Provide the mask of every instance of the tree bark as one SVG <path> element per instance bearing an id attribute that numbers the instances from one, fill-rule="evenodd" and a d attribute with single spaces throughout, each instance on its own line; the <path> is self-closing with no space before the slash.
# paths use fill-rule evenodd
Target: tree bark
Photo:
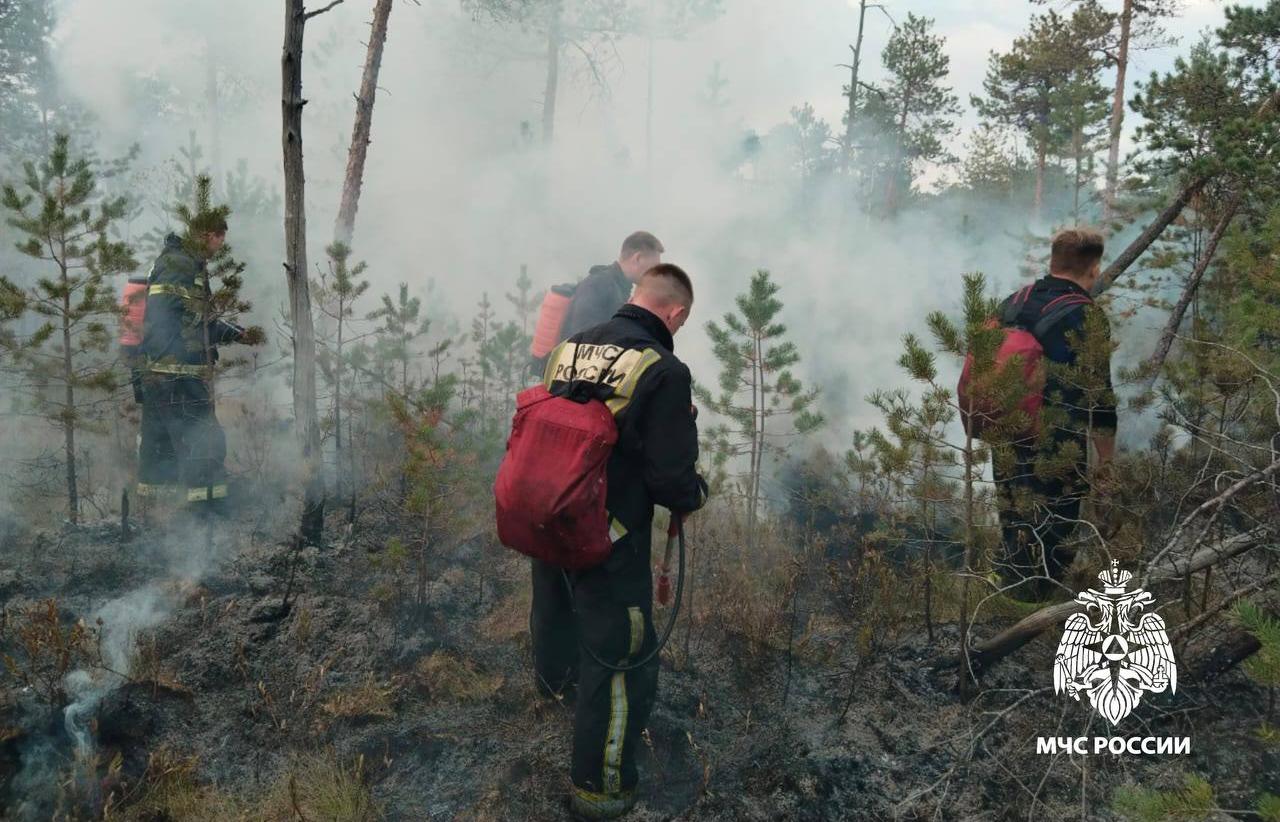
<path id="1" fill-rule="evenodd" d="M 852 52 L 852 62 L 850 66 L 851 78 L 849 87 L 844 146 L 844 150 L 842 154 L 842 171 L 847 172 L 851 160 L 858 89 L 858 78 L 865 20 L 866 0 L 860 0 L 859 7 L 859 19 L 856 45 L 850 47 Z"/>
<path id="2" fill-rule="evenodd" d="M 285 28 L 282 58 L 282 141 L 285 184 L 285 270 L 288 287 L 293 338 L 293 400 L 296 430 L 300 441 L 304 473 L 304 505 L 299 535 L 308 542 L 318 544 L 323 538 L 325 487 L 322 469 L 316 386 L 316 353 L 310 301 L 306 242 L 305 193 L 302 135 L 302 111 L 306 101 L 302 96 L 302 62 L 305 25 L 308 17 L 303 0 L 285 0 Z"/>
<path id="3" fill-rule="evenodd" d="M 75 454 L 75 424 L 76 410 L 74 388 L 74 369 L 72 355 L 71 314 L 72 310 L 67 271 L 63 266 L 62 271 L 63 296 L 62 317 L 64 405 L 62 424 L 64 435 L 66 485 L 67 491 L 69 520 L 73 525 L 78 523 L 79 511 L 77 470 Z M 65 246 L 63 259 L 65 260 Z"/>
<path id="4" fill-rule="evenodd" d="M 549 146 L 553 140 L 559 68 L 559 55 L 562 44 L 561 18 L 562 12 L 561 4 L 557 1 L 553 6 L 548 27 L 547 44 L 547 64 L 542 121 L 543 144 Z"/>
<path id="5" fill-rule="evenodd" d="M 1034 213 L 1038 220 L 1042 211 L 1047 151 L 1047 138 L 1041 137 L 1037 142 L 1037 155 L 1034 197 Z"/>
<path id="6" fill-rule="evenodd" d="M 1149 390 L 1154 383 L 1171 349 L 1172 344 L 1190 303 L 1215 255 L 1217 247 L 1238 210 L 1242 200 L 1239 195 L 1235 195 L 1228 204 L 1210 236 L 1201 256 L 1178 301 L 1173 308 L 1156 348 L 1145 364 L 1148 373 L 1145 379 L 1145 390 Z"/>
<path id="7" fill-rule="evenodd" d="M 1236 629 L 1212 647 L 1206 655 L 1193 664 L 1191 672 L 1192 680 L 1201 683 L 1208 683 L 1225 673 L 1261 649 L 1261 642 L 1257 637 L 1243 629 Z"/>
<path id="8" fill-rule="evenodd" d="M 1191 199 L 1216 175 L 1206 174 L 1194 179 L 1184 187 L 1147 228 L 1124 249 L 1121 253 L 1103 272 L 1093 291 L 1094 296 L 1100 295 L 1112 286 L 1115 280 L 1126 271 L 1179 215 Z"/>
<path id="9" fill-rule="evenodd" d="M 1113 216 L 1115 199 L 1118 183 L 1119 159 L 1119 150 L 1124 114 L 1126 75 L 1133 14 L 1133 0 L 1124 0 L 1123 8 L 1120 19 L 1120 33 L 1116 63 L 1116 78 L 1110 122 L 1109 149 L 1104 198 L 1104 208 L 1103 219 L 1108 220 Z"/>
<path id="10" fill-rule="evenodd" d="M 387 33 L 388 19 L 394 0 L 376 0 L 365 62 L 359 92 L 356 98 L 356 112 L 340 204 L 334 231 L 335 241 L 349 245 L 352 237 L 371 133 L 372 112 L 377 89 L 377 84 Z"/>

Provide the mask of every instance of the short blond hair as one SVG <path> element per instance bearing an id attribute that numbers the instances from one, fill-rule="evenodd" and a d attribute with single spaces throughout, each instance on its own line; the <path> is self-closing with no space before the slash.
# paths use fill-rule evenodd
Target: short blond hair
<path id="1" fill-rule="evenodd" d="M 1087 275 L 1092 267 L 1101 260 L 1104 252 L 1104 236 L 1095 229 L 1080 227 L 1062 229 L 1053 236 L 1051 243 L 1050 272 L 1080 277 Z"/>

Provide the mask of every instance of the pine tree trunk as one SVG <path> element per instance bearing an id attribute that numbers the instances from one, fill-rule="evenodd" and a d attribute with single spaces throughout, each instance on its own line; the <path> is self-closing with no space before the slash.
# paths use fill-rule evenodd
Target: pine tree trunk
<path id="1" fill-rule="evenodd" d="M 222 176 L 220 125 L 221 121 L 220 104 L 217 80 L 217 64 L 214 51 L 211 45 L 206 44 L 206 97 L 209 133 L 211 178 L 215 187 L 219 184 Z"/>
<path id="2" fill-rule="evenodd" d="M 905 167 L 907 160 L 905 153 L 906 137 L 905 133 L 911 102 L 911 92 L 908 88 L 904 93 L 901 111 L 897 120 L 897 133 L 898 155 L 894 163 L 890 166 L 892 170 L 887 180 L 885 205 L 888 213 L 893 213 L 897 209 L 899 174 L 905 172 L 909 179 L 910 169 Z"/>
<path id="3" fill-rule="evenodd" d="M 1104 200 L 1104 219 L 1110 219 L 1114 212 L 1114 204 L 1118 185 L 1119 149 L 1124 113 L 1126 76 L 1134 0 L 1124 0 L 1120 21 L 1120 34 L 1116 64 L 1116 78 L 1110 122 L 1108 161 Z"/>
<path id="4" fill-rule="evenodd" d="M 966 700 L 973 694 L 976 684 L 970 658 L 970 637 L 971 625 L 969 611 L 970 588 L 977 550 L 975 527 L 974 466 L 972 438 L 967 437 L 963 454 L 965 472 L 964 489 L 964 558 L 959 619 L 960 665 L 958 680 L 958 691 L 961 698 Z"/>
<path id="5" fill-rule="evenodd" d="M 654 0 L 650 0 L 648 10 L 648 41 L 646 113 L 646 172 L 651 177 L 653 170 L 653 121 L 654 99 L 654 78 L 655 40 L 653 31 L 655 23 L 655 15 Z"/>
<path id="6" fill-rule="evenodd" d="M 303 0 L 285 0 L 285 29 L 282 59 L 282 135 L 285 184 L 285 224 L 286 270 L 293 335 L 293 400 L 296 430 L 300 441 L 304 472 L 304 507 L 300 528 L 301 538 L 316 545 L 322 540 L 325 490 L 322 470 L 316 387 L 316 354 L 310 302 L 306 243 L 305 184 L 302 137 L 302 110 L 306 102 L 302 96 L 302 69 L 303 41 L 307 16 Z"/>
<path id="7" fill-rule="evenodd" d="M 340 297 L 338 310 L 334 370 L 334 412 L 335 468 L 337 474 L 336 493 L 339 500 L 344 498 L 349 478 L 344 475 L 342 416 L 342 387 L 345 374 L 343 366 L 344 332 L 345 300 Z"/>
<path id="8" fill-rule="evenodd" d="M 1073 200 L 1073 221 L 1078 224 L 1080 219 L 1080 195 L 1082 186 L 1081 173 L 1082 168 L 1083 138 L 1082 132 L 1084 127 L 1078 122 L 1073 129 L 1072 144 L 1074 159 Z"/>
<path id="9" fill-rule="evenodd" d="M 66 265 L 61 268 L 61 278 L 64 291 L 62 313 L 64 404 L 62 424 L 64 436 L 66 475 L 69 521 L 77 525 L 79 504 L 78 495 L 77 470 L 75 455 L 75 398 L 73 382 L 74 376 L 72 354 L 71 319 L 70 315 L 72 311 Z"/>
<path id="10" fill-rule="evenodd" d="M 378 77 L 386 38 L 389 16 L 394 0 L 376 0 L 374 13 L 359 93 L 356 98 L 356 111 L 341 200 L 334 231 L 335 240 L 344 244 L 350 244 L 361 190 L 371 131 L 372 112 L 376 94 Z"/>
<path id="11" fill-rule="evenodd" d="M 842 171 L 847 172 L 851 160 L 858 88 L 858 77 L 865 19 L 866 0 L 860 0 L 859 7 L 859 19 L 856 44 L 851 47 L 852 53 L 851 73 L 847 107 L 844 151 L 842 153 Z"/>
<path id="12" fill-rule="evenodd" d="M 1046 167 L 1047 143 L 1047 138 L 1042 136 L 1037 141 L 1037 154 L 1035 187 L 1033 208 L 1035 217 L 1038 219 L 1042 211 L 1044 190 L 1044 180 Z"/>
<path id="13" fill-rule="evenodd" d="M 1145 389 L 1149 390 L 1156 380 L 1172 346 L 1173 341 L 1189 306 L 1216 252 L 1218 246 L 1241 204 L 1241 196 L 1237 193 L 1229 202 L 1214 228 L 1181 296 L 1171 311 L 1169 318 L 1153 353 L 1145 364 L 1149 372 L 1145 380 Z"/>
<path id="14" fill-rule="evenodd" d="M 1142 233 L 1129 244 L 1104 271 L 1094 289 L 1094 296 L 1099 295 L 1111 286 L 1118 277 L 1124 273 L 1178 216 L 1190 201 L 1214 175 L 1203 175 L 1188 183 Z"/>
<path id="15" fill-rule="evenodd" d="M 547 37 L 547 64 L 542 122 L 543 144 L 549 146 L 553 141 L 556 101 L 558 90 L 559 55 L 562 44 L 562 5 L 557 0 L 552 8 Z"/>

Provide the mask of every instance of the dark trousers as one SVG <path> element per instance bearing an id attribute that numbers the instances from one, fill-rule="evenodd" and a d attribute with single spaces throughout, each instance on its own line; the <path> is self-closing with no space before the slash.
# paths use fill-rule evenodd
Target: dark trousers
<path id="1" fill-rule="evenodd" d="M 139 491 L 162 493 L 176 491 L 190 502 L 208 500 L 210 488 L 215 499 L 226 496 L 226 477 L 224 464 L 226 451 L 225 435 L 215 416 L 212 399 L 207 383 L 198 377 L 149 374 L 144 378 L 139 463 Z"/>
<path id="2" fill-rule="evenodd" d="M 596 663 L 580 644 L 588 645 L 601 660 L 623 666 L 649 653 L 657 639 L 652 622 L 652 581 L 647 540 L 641 546 L 633 535 L 615 542 L 613 554 L 602 566 L 569 574 L 572 594 L 561 569 L 533 559 L 533 596 L 531 630 L 537 685 L 544 692 L 574 691 L 576 686 L 575 722 L 571 774 L 576 789 L 582 796 L 599 795 L 611 796 L 633 790 L 637 782 L 636 748 L 656 697 L 658 666 L 656 658 L 639 668 L 621 673 Z"/>
<path id="3" fill-rule="evenodd" d="M 999 460 L 993 461 L 993 476 L 996 486 L 1002 534 L 1002 549 L 994 561 L 1003 585 L 1016 585 L 1009 593 L 1020 598 L 1043 599 L 1055 589 L 1074 560 L 1075 551 L 1063 545 L 1073 534 L 1079 518 L 1083 498 L 1086 493 L 1087 449 L 1084 439 L 1060 439 L 1043 452 L 1032 445 L 1013 445 L 1013 460 L 1003 464 Z M 1071 443 L 1071 454 L 1082 454 L 1081 460 L 1065 462 L 1050 456 L 1056 452 L 1061 454 L 1064 443 Z"/>

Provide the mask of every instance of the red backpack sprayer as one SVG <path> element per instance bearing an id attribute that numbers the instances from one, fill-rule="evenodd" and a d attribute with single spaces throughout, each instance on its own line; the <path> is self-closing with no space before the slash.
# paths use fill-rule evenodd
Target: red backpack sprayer
<path id="1" fill-rule="evenodd" d="M 519 393 L 508 445 L 494 485 L 498 536 L 502 545 L 560 568 L 572 600 L 573 587 L 568 572 L 591 568 L 607 560 L 612 548 L 605 502 L 607 486 L 606 465 L 618 435 L 613 416 L 601 400 L 593 398 L 583 403 L 553 394 L 542 383 Z M 662 650 L 675 627 L 683 588 L 686 548 L 681 517 L 673 513 L 656 590 L 657 601 L 665 606 L 671 602 L 671 563 L 673 552 L 679 555 L 673 608 L 656 646 L 647 656 L 629 665 L 619 666 L 602 661 L 587 645 L 582 646 L 598 665 L 618 672 L 644 666 Z"/>

